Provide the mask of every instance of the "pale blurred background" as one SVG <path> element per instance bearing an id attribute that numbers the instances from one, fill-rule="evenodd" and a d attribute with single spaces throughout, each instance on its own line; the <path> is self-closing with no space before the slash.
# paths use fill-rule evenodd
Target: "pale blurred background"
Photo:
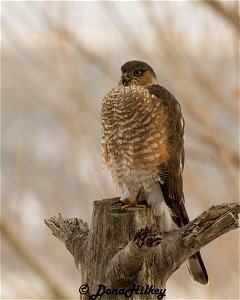
<path id="1" fill-rule="evenodd" d="M 145 61 L 154 67 L 160 83 L 172 92 L 181 104 L 186 123 L 186 162 L 184 176 L 186 206 L 192 219 L 214 204 L 238 201 L 239 158 L 238 115 L 239 111 L 238 58 L 238 1 L 146 2 L 41 2 L 2 2 L 2 89 L 2 234 L 1 299 L 52 299 L 62 296 L 79 299 L 78 290 L 81 280 L 72 257 L 61 242 L 54 237 L 44 223 L 44 219 L 60 212 L 64 217 L 79 217 L 90 223 L 93 201 L 98 199 L 119 196 L 119 191 L 114 185 L 108 172 L 102 169 L 100 148 L 101 136 L 100 110 L 102 98 L 120 80 L 120 66 L 128 60 L 136 59 Z M 168 299 L 239 299 L 239 236 L 236 230 L 219 238 L 201 250 L 210 277 L 210 286 L 203 287 L 192 282 L 184 265 L 170 278 L 167 288 Z"/>

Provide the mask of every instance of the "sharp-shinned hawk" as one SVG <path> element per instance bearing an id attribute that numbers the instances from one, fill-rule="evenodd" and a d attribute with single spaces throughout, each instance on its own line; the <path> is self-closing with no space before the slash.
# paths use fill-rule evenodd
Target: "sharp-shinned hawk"
<path id="1" fill-rule="evenodd" d="M 155 72 L 147 63 L 139 61 L 130 61 L 121 66 L 122 75 L 119 84 L 106 94 L 103 100 L 102 107 L 102 155 L 104 165 L 110 170 L 114 180 L 121 188 L 123 192 L 121 199 L 124 208 L 139 205 L 139 199 L 143 198 L 152 209 L 161 231 L 166 232 L 187 224 L 189 220 L 184 203 L 182 175 L 184 164 L 184 121 L 179 103 L 169 91 L 158 84 Z M 199 251 L 198 252 L 188 259 L 188 267 L 193 280 L 203 284 L 208 284 L 208 276 Z"/>

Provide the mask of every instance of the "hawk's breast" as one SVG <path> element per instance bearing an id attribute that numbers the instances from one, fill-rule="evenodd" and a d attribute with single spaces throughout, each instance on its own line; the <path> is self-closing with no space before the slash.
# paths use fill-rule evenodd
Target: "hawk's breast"
<path id="1" fill-rule="evenodd" d="M 121 85 L 113 89 L 104 97 L 102 105 L 102 143 L 103 163 L 110 169 L 115 180 L 121 185 L 133 185 L 136 189 L 143 185 L 147 186 L 155 180 L 159 180 L 159 165 L 163 166 L 167 164 L 170 156 L 167 142 L 168 138 L 168 120 L 160 99 L 151 94 L 146 88 L 138 86 L 129 86 L 125 87 Z"/>

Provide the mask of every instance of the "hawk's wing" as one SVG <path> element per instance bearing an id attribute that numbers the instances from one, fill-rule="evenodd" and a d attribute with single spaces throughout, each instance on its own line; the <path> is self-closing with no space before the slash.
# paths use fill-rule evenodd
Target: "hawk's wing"
<path id="1" fill-rule="evenodd" d="M 164 172 L 160 172 L 160 174 L 164 174 L 162 177 L 162 181 L 161 185 L 164 197 L 167 204 L 172 210 L 174 214 L 174 219 L 176 223 L 180 226 L 186 223 L 182 219 L 186 219 L 185 212 L 180 211 L 180 204 L 184 202 L 183 186 L 182 177 L 182 173 L 184 165 L 184 120 L 182 116 L 181 109 L 180 105 L 176 99 L 168 90 L 163 87 L 159 85 L 154 85 L 149 88 L 149 92 L 159 98 L 160 103 L 163 110 L 167 117 L 167 121 L 168 125 L 167 127 L 168 137 L 167 143 L 170 154 L 170 158 L 168 162 L 167 166 L 159 166 L 160 169 L 164 167 Z M 183 212 L 182 218 L 181 217 Z"/>
<path id="2" fill-rule="evenodd" d="M 158 85 L 154 85 L 149 88 L 149 92 L 159 98 L 162 108 L 166 114 L 168 119 L 168 141 L 170 154 L 170 158 L 167 165 L 165 175 L 161 184 L 161 186 L 164 198 L 167 204 L 171 209 L 173 213 L 173 218 L 176 224 L 180 226 L 187 224 L 190 221 L 184 204 L 184 198 L 182 177 L 182 173 L 184 165 L 184 120 L 181 113 L 181 109 L 179 104 L 173 95 L 166 89 Z M 199 251 L 188 259 L 187 264 L 188 268 L 193 280 L 205 285 L 208 284 L 208 275 Z M 159 166 L 160 170 L 163 166 Z"/>

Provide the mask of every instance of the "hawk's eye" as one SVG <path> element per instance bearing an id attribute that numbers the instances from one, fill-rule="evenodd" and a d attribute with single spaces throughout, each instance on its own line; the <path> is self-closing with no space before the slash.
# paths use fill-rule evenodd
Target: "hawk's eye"
<path id="1" fill-rule="evenodd" d="M 136 76 L 140 76 L 143 72 L 143 70 L 137 70 L 135 71 L 134 72 L 135 77 Z"/>

